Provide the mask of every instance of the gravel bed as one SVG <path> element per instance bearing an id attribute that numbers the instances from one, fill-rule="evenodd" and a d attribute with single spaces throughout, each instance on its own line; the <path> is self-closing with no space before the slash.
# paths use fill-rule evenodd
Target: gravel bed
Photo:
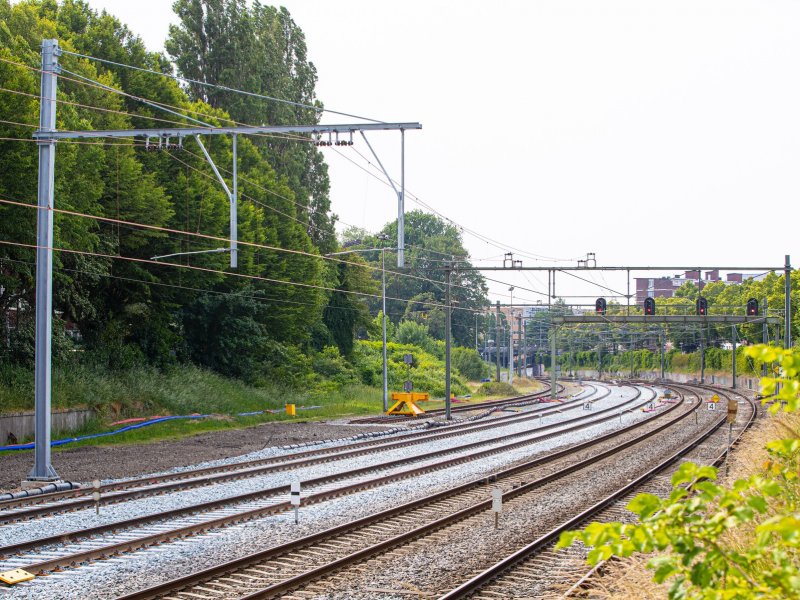
<path id="1" fill-rule="evenodd" d="M 53 466 L 64 480 L 83 482 L 98 479 L 129 478 L 180 467 L 189 468 L 199 463 L 221 459 L 230 459 L 271 447 L 289 446 L 320 440 L 329 440 L 390 428 L 386 426 L 358 426 L 322 421 L 316 422 L 301 421 L 289 423 L 268 423 L 244 429 L 212 431 L 180 439 L 133 445 L 87 446 L 54 451 L 52 457 Z M 0 453 L 0 491 L 15 491 L 33 466 L 33 451 L 19 451 Z"/>
<path id="2" fill-rule="evenodd" d="M 302 481 L 334 474 L 343 470 L 372 466 L 379 467 L 387 461 L 385 453 L 377 452 L 372 454 L 344 459 L 242 480 L 226 482 L 167 494 L 103 506 L 98 516 L 92 508 L 30 521 L 0 526 L 0 538 L 6 544 L 18 543 L 46 536 L 112 523 L 120 520 L 133 518 L 220 499 L 288 484 L 295 479 Z M 501 435 L 524 432 L 538 426 L 538 419 L 463 435 L 455 439 L 434 440 L 411 447 L 414 454 L 420 454 L 446 450 L 454 446 L 492 439 Z M 620 399 L 632 397 L 630 391 L 611 395 L 596 403 L 598 410 L 625 401 Z M 618 427 L 618 421 L 612 421 L 577 433 L 583 439 L 600 431 L 605 431 Z M 556 422 L 575 416 L 575 411 L 545 417 L 545 424 Z M 395 468 L 378 470 L 382 475 L 405 470 L 411 467 L 406 464 Z M 412 466 L 420 466 L 438 462 L 442 458 L 434 458 L 415 462 Z M 498 441 L 481 447 L 492 448 L 508 442 Z M 367 478 L 375 477 L 378 473 L 370 473 Z M 4 567 L 0 561 L 0 571 Z M 532 431 L 531 436 L 539 435 Z"/>
<path id="3" fill-rule="evenodd" d="M 14 598 L 111 598 L 131 589 L 130 582 L 137 581 L 137 588 L 163 581 L 182 573 L 207 566 L 324 529 L 395 505 L 497 470 L 520 460 L 565 444 L 575 443 L 619 426 L 616 420 L 592 428 L 505 453 L 408 480 L 397 482 L 357 494 L 302 508 L 300 525 L 295 526 L 291 514 L 283 514 L 224 529 L 175 544 L 170 544 L 117 559 L 98 563 L 89 570 L 83 568 L 58 574 L 14 589 Z M 638 411 L 625 419 L 626 423 L 649 416 Z M 629 391 L 623 396 L 630 398 Z"/>
<path id="4" fill-rule="evenodd" d="M 424 538 L 345 572 L 327 581 L 326 587 L 337 590 L 308 597 L 320 600 L 356 600 L 394 597 L 389 594 L 378 594 L 367 589 L 399 589 L 398 584 L 405 583 L 438 596 L 492 565 L 499 559 L 531 541 L 580 508 L 588 507 L 601 496 L 611 493 L 621 482 L 634 478 L 643 468 L 654 466 L 681 443 L 689 439 L 715 417 L 704 414 L 698 426 L 693 421 L 659 436 L 659 443 L 644 443 L 634 451 L 625 451 L 622 455 L 606 459 L 604 466 L 596 471 L 600 476 L 579 473 L 545 486 L 535 492 L 505 503 L 499 531 L 494 529 L 494 516 L 489 512 L 466 520 L 447 530 L 447 535 Z M 384 568 L 387 562 L 393 564 L 390 572 Z"/>

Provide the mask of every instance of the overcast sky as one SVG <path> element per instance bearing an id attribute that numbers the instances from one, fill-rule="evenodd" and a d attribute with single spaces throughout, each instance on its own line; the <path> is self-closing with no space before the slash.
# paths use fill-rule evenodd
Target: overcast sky
<path id="1" fill-rule="evenodd" d="M 474 258 L 500 260 L 507 247 L 526 265 L 573 265 L 588 252 L 595 252 L 599 266 L 781 266 L 787 253 L 800 265 L 798 202 L 800 195 L 800 3 L 785 1 L 554 1 L 294 0 L 283 2 L 305 33 L 310 57 L 318 72 L 317 95 L 328 108 L 393 122 L 418 121 L 424 129 L 406 133 L 406 184 L 408 191 L 464 228 L 464 242 Z M 330 167 L 333 209 L 343 224 L 376 230 L 397 216 L 396 198 L 389 188 L 344 157 L 378 175 L 354 150 L 369 154 L 363 142 L 347 150 L 324 149 Z M 150 50 L 160 50 L 174 16 L 167 0 L 88 0 L 91 7 L 107 9 L 141 36 Z M 391 175 L 400 178 L 400 146 L 398 133 L 379 133 L 369 137 Z M 522 287 L 547 291 L 547 275 L 499 273 L 487 275 Z M 559 275 L 557 293 L 611 295 L 565 275 Z M 589 273 L 583 275 L 625 293 L 625 275 Z M 508 301 L 508 285 L 492 284 L 491 300 Z M 541 296 L 517 289 L 514 298 L 534 301 Z M 352 122 L 331 114 L 324 123 Z M 407 211 L 419 207 L 408 197 Z"/>

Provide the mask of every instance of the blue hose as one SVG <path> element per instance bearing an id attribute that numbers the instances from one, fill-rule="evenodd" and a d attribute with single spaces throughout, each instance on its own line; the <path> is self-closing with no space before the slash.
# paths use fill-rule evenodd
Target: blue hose
<path id="1" fill-rule="evenodd" d="M 51 447 L 59 446 L 86 440 L 115 435 L 166 421 L 182 419 L 198 419 L 210 417 L 213 414 L 202 414 L 200 415 L 193 415 L 171 416 L 160 417 L 131 425 L 115 430 L 99 433 L 51 441 Z M 35 441 L 30 443 L 7 446 L 0 446 L 0 452 L 5 451 L 25 450 L 34 449 Z M 279 411 L 264 410 L 260 411 L 237 413 L 236 416 L 252 416 L 262 414 L 269 412 L 281 412 Z M 321 408 L 321 406 L 312 406 L 308 407 L 300 407 L 301 410 L 307 410 Z"/>

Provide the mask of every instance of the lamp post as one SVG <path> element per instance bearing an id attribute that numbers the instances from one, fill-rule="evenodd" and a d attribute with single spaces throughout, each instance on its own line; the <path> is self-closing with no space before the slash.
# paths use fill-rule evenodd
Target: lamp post
<path id="1" fill-rule="evenodd" d="M 382 399 L 384 412 L 388 411 L 388 379 L 387 356 L 387 327 L 386 304 L 385 256 L 386 247 L 378 248 L 358 249 L 326 254 L 329 257 L 353 253 L 376 251 L 381 251 L 381 272 L 382 294 L 382 352 L 383 382 Z M 376 237 L 382 241 L 389 240 L 388 235 L 382 234 Z"/>

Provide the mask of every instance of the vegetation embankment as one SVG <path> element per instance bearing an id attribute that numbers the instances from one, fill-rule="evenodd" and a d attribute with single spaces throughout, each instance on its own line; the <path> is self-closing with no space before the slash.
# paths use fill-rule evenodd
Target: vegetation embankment
<path id="1" fill-rule="evenodd" d="M 235 413 L 280 408 L 285 403 L 322 405 L 301 418 L 376 412 L 381 405 L 380 322 L 371 317 L 381 309 L 382 257 L 386 265 L 390 389 L 399 391 L 410 378 L 415 390 L 444 395 L 445 273 L 440 269 L 443 256 L 458 257 L 461 265 L 471 265 L 458 228 L 442 219 L 416 210 L 405 215 L 406 270 L 396 272 L 389 241 L 397 238 L 397 224 L 390 221 L 376 233 L 353 227 L 336 236 L 336 215 L 331 212 L 325 150 L 309 137 L 243 136 L 238 137 L 238 266 L 231 270 L 228 253 L 206 252 L 224 245 L 230 231 L 228 194 L 209 172 L 205 151 L 228 179 L 233 158 L 232 139 L 210 135 L 204 150 L 189 137 L 179 147 L 130 143 L 58 144 L 56 161 L 53 272 L 53 403 L 56 408 L 91 407 L 97 416 L 87 431 L 123 418 L 156 414 L 217 413 L 225 416 L 207 421 L 162 424 L 135 435 L 238 425 L 269 417 L 232 417 Z M 308 57 L 303 31 L 286 9 L 236 0 L 221 2 L 178 0 L 163 54 L 147 50 L 142 40 L 109 12 L 98 13 L 80 0 L 0 0 L 0 181 L 0 412 L 32 408 L 36 221 L 37 149 L 29 136 L 39 120 L 41 40 L 56 38 L 61 49 L 56 124 L 58 130 L 150 129 L 164 123 L 196 127 L 198 120 L 213 126 L 240 124 L 316 125 L 324 110 L 315 90 L 317 70 Z M 453 344 L 472 347 L 479 324 L 472 312 L 487 306 L 486 284 L 479 272 L 465 271 L 453 274 Z M 468 379 L 480 379 L 485 368 L 475 352 L 455 348 L 453 392 L 465 395 Z M 219 85 L 178 84 L 172 75 Z M 401 358 L 408 352 L 415 356 L 409 373 Z M 154 265 L 153 256 L 170 256 Z"/>
<path id="2" fill-rule="evenodd" d="M 609 575 L 596 582 L 593 597 L 628 598 L 635 589 L 635 597 L 704 600 L 774 600 L 800 597 L 800 393 L 800 352 L 762 345 L 748 349 L 747 355 L 755 360 L 779 365 L 778 376 L 763 379 L 761 390 L 770 406 L 771 417 L 745 438 L 745 445 L 739 447 L 730 477 L 722 477 L 716 468 L 683 463 L 672 477 L 672 493 L 665 499 L 646 493 L 636 496 L 627 506 L 640 518 L 636 524 L 593 523 L 584 530 L 562 534 L 560 544 L 566 546 L 578 539 L 593 548 L 588 556 L 591 563 L 614 556 L 628 558 L 624 564 L 612 566 Z M 644 568 L 651 570 L 649 578 L 644 575 Z"/>

